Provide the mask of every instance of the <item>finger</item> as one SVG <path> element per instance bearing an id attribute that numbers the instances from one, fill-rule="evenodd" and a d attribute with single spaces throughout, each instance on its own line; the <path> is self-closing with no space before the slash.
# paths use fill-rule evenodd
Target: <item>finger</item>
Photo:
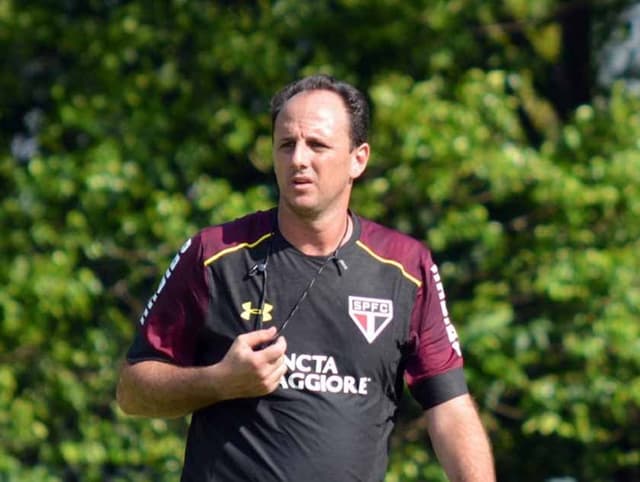
<path id="1" fill-rule="evenodd" d="M 264 360 L 268 363 L 272 363 L 282 357 L 286 351 L 287 345 L 286 340 L 281 335 L 275 342 L 261 349 L 256 353 L 260 353 Z"/>
<path id="2" fill-rule="evenodd" d="M 278 388 L 280 381 L 285 374 L 287 370 L 286 365 L 282 364 L 281 366 L 273 370 L 270 374 L 265 381 L 265 385 L 270 388 L 268 388 L 270 393 L 271 392 Z"/>
<path id="3" fill-rule="evenodd" d="M 267 363 L 275 369 L 285 365 L 285 356 L 283 355 L 273 360 L 267 361 Z"/>
<path id="4" fill-rule="evenodd" d="M 258 330 L 243 334 L 238 337 L 252 348 L 267 342 L 273 339 L 276 335 L 277 331 L 275 327 L 271 327 L 267 329 Z"/>

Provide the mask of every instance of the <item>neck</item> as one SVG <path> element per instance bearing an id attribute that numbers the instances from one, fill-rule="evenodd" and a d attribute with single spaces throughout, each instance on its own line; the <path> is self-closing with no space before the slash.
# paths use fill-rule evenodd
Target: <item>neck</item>
<path id="1" fill-rule="evenodd" d="M 353 224 L 347 210 L 332 216 L 328 216 L 324 219 L 307 220 L 290 214 L 278 208 L 278 224 L 281 233 L 287 241 L 304 254 L 311 256 L 327 256 L 332 254 L 349 239 L 353 230 Z"/>

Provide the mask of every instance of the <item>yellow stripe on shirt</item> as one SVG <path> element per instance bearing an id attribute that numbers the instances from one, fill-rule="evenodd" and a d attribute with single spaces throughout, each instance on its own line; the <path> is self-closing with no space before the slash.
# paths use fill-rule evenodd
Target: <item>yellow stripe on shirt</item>
<path id="1" fill-rule="evenodd" d="M 239 244 L 222 250 L 218 252 L 204 261 L 204 265 L 207 266 L 214 262 L 220 258 L 226 255 L 241 249 L 248 248 L 252 248 L 256 246 L 262 242 L 266 239 L 273 235 L 273 233 L 268 233 L 259 238 L 259 239 L 252 243 L 244 242 Z"/>
<path id="2" fill-rule="evenodd" d="M 398 262 L 397 261 L 381 257 L 374 252 L 367 246 L 359 240 L 355 243 L 363 249 L 373 257 L 379 261 L 383 263 L 392 265 L 396 267 L 401 271 L 402 275 L 415 284 L 419 287 L 421 287 L 422 283 L 419 279 L 413 276 L 406 271 L 403 265 Z"/>

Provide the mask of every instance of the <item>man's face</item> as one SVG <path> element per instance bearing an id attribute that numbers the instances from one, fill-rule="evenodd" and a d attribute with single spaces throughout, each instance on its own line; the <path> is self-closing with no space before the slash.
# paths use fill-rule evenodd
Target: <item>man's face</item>
<path id="1" fill-rule="evenodd" d="M 307 218 L 316 218 L 323 215 L 347 209 L 353 180 L 363 172 L 368 159 L 369 147 L 366 143 L 352 149 L 350 135 L 350 126 L 348 114 L 340 96 L 334 92 L 322 90 L 299 93 L 287 101 L 275 121 L 273 151 L 275 172 L 280 192 L 280 207 L 291 211 L 296 215 Z"/>

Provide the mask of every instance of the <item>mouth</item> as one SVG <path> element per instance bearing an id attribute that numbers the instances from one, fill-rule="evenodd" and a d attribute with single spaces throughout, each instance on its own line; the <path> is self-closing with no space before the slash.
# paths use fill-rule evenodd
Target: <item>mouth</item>
<path id="1" fill-rule="evenodd" d="M 307 177 L 298 176 L 293 178 L 292 177 L 292 182 L 293 186 L 300 187 L 312 184 L 312 180 L 311 179 Z"/>

